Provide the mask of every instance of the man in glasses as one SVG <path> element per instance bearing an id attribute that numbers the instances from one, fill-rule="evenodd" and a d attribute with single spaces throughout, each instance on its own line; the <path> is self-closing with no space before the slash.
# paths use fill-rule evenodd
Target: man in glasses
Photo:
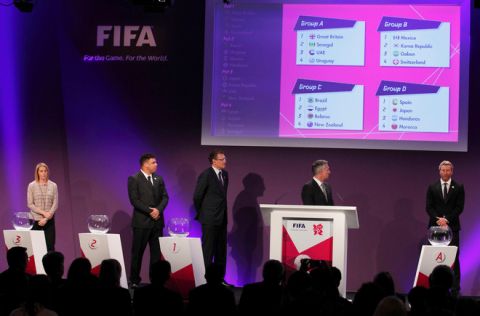
<path id="1" fill-rule="evenodd" d="M 202 245 L 205 267 L 207 267 L 213 263 L 221 266 L 223 270 L 223 276 L 225 275 L 227 251 L 227 192 L 229 180 L 227 171 L 225 170 L 226 164 L 226 157 L 224 152 L 217 148 L 210 153 L 208 159 L 211 166 L 206 169 L 199 175 L 193 199 L 196 212 L 196 218 L 202 225 Z M 224 285 L 229 285 L 225 281 Z"/>

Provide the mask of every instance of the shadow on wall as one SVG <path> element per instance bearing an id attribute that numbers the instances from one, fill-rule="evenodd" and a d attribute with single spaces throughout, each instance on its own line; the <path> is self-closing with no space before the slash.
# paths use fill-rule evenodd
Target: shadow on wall
<path id="1" fill-rule="evenodd" d="M 380 233 L 380 240 L 377 252 L 377 272 L 384 271 L 390 272 L 394 277 L 396 284 L 397 291 L 406 293 L 412 288 L 421 248 L 425 241 L 426 224 L 415 219 L 412 200 L 408 199 L 399 199 L 394 203 L 393 220 L 383 225 L 383 228 Z"/>
<path id="2" fill-rule="evenodd" d="M 197 179 L 197 174 L 193 166 L 188 164 L 183 164 L 176 170 L 177 184 L 174 188 L 175 201 L 181 201 L 185 203 L 183 207 L 188 213 L 188 217 L 191 221 L 195 216 L 195 210 L 193 204 L 193 195 Z"/>
<path id="3" fill-rule="evenodd" d="M 240 285 L 248 283 L 256 282 L 257 269 L 262 266 L 264 244 L 263 235 L 263 223 L 259 204 L 257 199 L 263 195 L 266 190 L 263 178 L 259 175 L 255 173 L 249 173 L 242 179 L 244 189 L 237 195 L 233 205 L 233 226 L 228 239 L 231 249 L 231 255 L 237 266 L 237 284 Z"/>
<path id="4" fill-rule="evenodd" d="M 60 227 L 56 226 L 57 232 L 57 238 L 72 238 L 70 245 L 74 245 L 75 253 L 73 258 L 80 257 L 81 255 L 78 233 L 82 233 L 89 232 L 88 225 L 88 217 L 95 214 L 102 215 L 107 215 L 112 221 L 114 214 L 114 210 L 112 210 L 108 207 L 109 203 L 103 199 L 96 199 L 96 193 L 98 189 L 93 181 L 79 180 L 81 181 L 76 181 L 70 186 L 75 189 L 72 192 L 71 202 L 72 214 L 72 230 L 68 229 L 68 227 Z M 57 249 L 61 251 L 63 249 Z"/>
<path id="5" fill-rule="evenodd" d="M 75 254 L 74 258 L 78 257 L 81 255 L 79 243 L 77 234 L 81 232 L 88 232 L 87 217 L 89 216 L 91 204 L 89 201 L 92 201 L 92 189 L 91 185 L 89 181 L 77 181 L 73 183 L 70 187 L 75 188 L 72 192 L 71 200 L 72 216 L 72 227 L 73 237 L 72 243 L 75 249 L 74 255 Z M 63 230 L 59 233 L 57 227 L 57 238 L 69 238 L 71 235 L 70 233 L 67 237 L 67 232 Z"/>
<path id="6" fill-rule="evenodd" d="M 129 212 L 122 210 L 116 210 L 112 217 L 111 228 L 109 233 L 120 234 L 122 245 L 123 256 L 125 261 L 125 267 L 127 276 L 129 276 L 131 261 L 132 234 L 131 221 L 131 215 Z"/>
<path id="7" fill-rule="evenodd" d="M 188 164 L 181 164 L 176 170 L 176 185 L 169 187 L 167 182 L 167 191 L 168 189 L 170 200 L 168 208 L 167 206 L 168 212 L 165 214 L 166 226 L 170 218 L 177 216 L 187 217 L 190 222 L 190 237 L 198 236 L 201 229 L 197 221 L 194 220 L 196 213 L 193 203 L 193 192 L 194 192 L 197 179 L 197 173 L 192 165 Z M 174 207 L 179 209 L 172 209 L 172 205 Z M 168 234 L 167 229 L 165 234 Z"/>

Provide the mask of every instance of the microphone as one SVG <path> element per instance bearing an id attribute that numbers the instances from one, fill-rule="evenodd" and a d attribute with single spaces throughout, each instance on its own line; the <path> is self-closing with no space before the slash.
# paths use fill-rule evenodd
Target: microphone
<path id="1" fill-rule="evenodd" d="M 274 202 L 274 204 L 278 204 L 279 200 L 281 200 L 284 196 L 288 195 L 288 192 L 286 192 L 284 193 L 277 198 Z"/>

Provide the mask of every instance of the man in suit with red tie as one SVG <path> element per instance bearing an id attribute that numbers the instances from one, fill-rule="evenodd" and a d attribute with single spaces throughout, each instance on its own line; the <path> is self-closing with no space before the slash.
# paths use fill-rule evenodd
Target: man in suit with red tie
<path id="1" fill-rule="evenodd" d="M 323 205 L 330 206 L 334 205 L 331 186 L 325 182 L 328 180 L 330 173 L 330 169 L 327 160 L 316 160 L 312 165 L 313 179 L 305 184 L 302 189 L 302 194 L 301 192 L 302 200 L 304 205 Z"/>
<path id="2" fill-rule="evenodd" d="M 227 171 L 225 170 L 226 164 L 226 158 L 225 154 L 222 150 L 216 149 L 211 152 L 208 158 L 211 165 L 199 175 L 193 199 L 196 212 L 196 218 L 202 225 L 202 246 L 205 265 L 207 267 L 214 262 L 222 267 L 224 275 L 226 268 L 227 246 L 227 192 L 229 179 Z"/>
<path id="3" fill-rule="evenodd" d="M 437 181 L 428 187 L 426 199 L 426 210 L 429 216 L 429 227 L 434 226 L 447 226 L 451 228 L 453 235 L 450 245 L 459 247 L 459 234 L 461 227 L 459 217 L 463 211 L 464 207 L 465 194 L 463 185 L 457 182 L 452 179 L 454 165 L 448 161 L 442 161 L 439 166 L 440 181 Z M 455 280 L 452 290 L 458 294 L 460 287 L 460 275 L 459 252 L 458 250 L 454 266 Z"/>
<path id="4" fill-rule="evenodd" d="M 140 272 L 142 261 L 144 251 L 148 242 L 150 248 L 150 266 L 154 263 L 160 260 L 161 254 L 160 252 L 159 239 L 163 234 L 164 220 L 164 211 L 168 203 L 169 198 L 162 177 L 156 174 L 157 166 L 157 162 L 155 156 L 151 154 L 143 154 L 140 159 L 140 171 L 136 174 L 128 178 L 128 193 L 130 202 L 133 207 L 132 227 L 133 231 L 130 281 L 132 289 L 137 287 L 141 281 Z"/>

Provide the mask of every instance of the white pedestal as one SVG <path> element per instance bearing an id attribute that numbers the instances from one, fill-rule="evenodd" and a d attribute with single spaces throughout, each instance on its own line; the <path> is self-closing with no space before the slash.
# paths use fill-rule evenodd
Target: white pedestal
<path id="1" fill-rule="evenodd" d="M 42 261 L 43 256 L 47 253 L 47 248 L 44 233 L 43 231 L 34 231 L 4 230 L 4 236 L 6 248 L 8 249 L 19 246 L 27 248 L 28 260 L 27 268 L 26 272 L 32 274 L 46 274 L 43 266 Z"/>
<path id="2" fill-rule="evenodd" d="M 89 259 L 92 265 L 92 273 L 98 276 L 100 269 L 101 262 L 106 259 L 116 259 L 120 263 L 122 270 L 120 281 L 121 287 L 128 288 L 124 259 L 121 241 L 119 234 L 103 234 L 83 233 L 79 233 L 80 248 L 83 257 L 85 257 Z"/>
<path id="3" fill-rule="evenodd" d="M 430 246 L 426 245 L 422 247 L 422 248 L 413 286 L 421 286 L 429 288 L 429 277 L 432 272 L 436 266 L 441 265 L 446 265 L 452 268 L 454 264 L 458 248 L 455 246 Z"/>
<path id="4" fill-rule="evenodd" d="M 172 286 L 185 297 L 188 296 L 188 292 L 193 288 L 206 283 L 205 276 L 205 270 L 202 247 L 200 238 L 174 237 L 160 237 L 159 239 L 161 252 L 164 259 L 170 263 L 172 268 L 171 283 Z"/>
<path id="5" fill-rule="evenodd" d="M 342 277 L 339 287 L 339 291 L 342 296 L 346 297 L 347 263 L 348 229 L 359 228 L 358 217 L 356 207 L 348 206 L 314 206 L 292 205 L 260 205 L 265 225 L 270 225 L 270 258 L 284 262 L 288 269 L 296 269 L 296 265 L 302 258 L 320 259 L 329 262 L 341 271 Z"/>

